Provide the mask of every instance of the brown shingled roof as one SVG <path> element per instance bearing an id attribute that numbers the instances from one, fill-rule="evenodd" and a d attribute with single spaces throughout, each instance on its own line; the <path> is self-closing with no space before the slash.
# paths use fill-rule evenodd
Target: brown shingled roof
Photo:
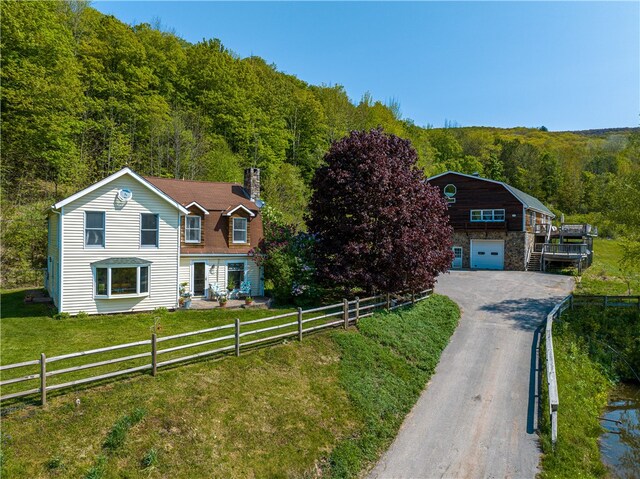
<path id="1" fill-rule="evenodd" d="M 184 206 L 185 206 L 195 201 L 205 209 L 215 211 L 225 211 L 241 204 L 251 210 L 257 213 L 258 209 L 253 201 L 249 199 L 242 185 L 235 183 L 212 182 L 189 180 L 179 180 L 167 178 L 149 177 L 145 177 L 145 179 L 169 196 Z"/>

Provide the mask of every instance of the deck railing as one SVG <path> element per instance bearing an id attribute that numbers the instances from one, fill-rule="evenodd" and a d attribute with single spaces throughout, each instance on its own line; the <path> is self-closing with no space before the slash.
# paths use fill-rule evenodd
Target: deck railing
<path id="1" fill-rule="evenodd" d="M 579 236 L 597 236 L 597 228 L 589 224 L 562 224 L 560 227 L 560 232 L 563 234 L 567 235 L 567 234 Z"/>
<path id="2" fill-rule="evenodd" d="M 561 244 L 553 243 L 545 243 L 542 248 L 542 252 L 546 255 L 587 255 L 587 244 L 577 244 L 565 243 Z"/>
<path id="3" fill-rule="evenodd" d="M 241 350 L 291 338 L 302 341 L 303 335 L 327 328 L 356 324 L 362 318 L 373 315 L 376 310 L 385 309 L 389 311 L 418 302 L 429 297 L 433 293 L 430 289 L 415 293 L 397 293 L 360 298 L 306 310 L 300 308 L 296 311 L 243 322 L 236 318 L 234 322 L 205 329 L 166 336 L 151 335 L 150 339 L 50 357 L 42 353 L 38 359 L 0 366 L 2 395 L 0 401 L 29 396 L 40 397 L 40 403 L 45 406 L 48 392 L 82 385 L 149 370 L 155 377 L 159 368 L 227 353 L 239 356 Z M 97 374 L 89 376 L 79 373 L 92 368 Z M 49 366 L 53 363 L 63 364 L 58 369 L 50 370 Z M 32 384 L 26 389 L 17 389 L 24 386 L 11 386 L 21 383 Z M 23 371 L 19 377 L 5 371 Z M 113 364 L 118 364 L 120 368 L 112 369 Z M 184 355 L 184 350 L 189 350 L 190 354 Z"/>

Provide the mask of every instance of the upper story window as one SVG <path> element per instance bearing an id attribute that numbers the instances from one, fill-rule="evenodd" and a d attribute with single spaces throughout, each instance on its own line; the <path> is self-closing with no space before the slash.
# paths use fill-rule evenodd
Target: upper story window
<path id="1" fill-rule="evenodd" d="M 484 209 L 482 210 L 471 210 L 470 214 L 472 222 L 500 222 L 505 221 L 505 209 Z"/>
<path id="2" fill-rule="evenodd" d="M 159 239 L 159 215 L 155 214 L 141 213 L 141 246 L 145 246 L 158 247 Z"/>
<path id="3" fill-rule="evenodd" d="M 185 216 L 185 243 L 201 243 L 201 216 Z"/>
<path id="4" fill-rule="evenodd" d="M 105 212 L 85 211 L 85 246 L 90 247 L 105 247 Z"/>
<path id="5" fill-rule="evenodd" d="M 233 243 L 247 243 L 247 218 L 233 218 Z"/>

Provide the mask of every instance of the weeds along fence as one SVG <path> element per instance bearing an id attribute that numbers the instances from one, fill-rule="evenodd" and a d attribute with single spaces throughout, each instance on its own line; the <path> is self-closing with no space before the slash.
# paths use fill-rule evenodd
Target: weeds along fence
<path id="1" fill-rule="evenodd" d="M 546 376 L 548 388 L 549 409 L 551 428 L 551 434 L 552 444 L 555 445 L 557 441 L 558 429 L 558 415 L 559 399 L 553 345 L 553 337 L 552 332 L 553 322 L 561 317 L 561 316 L 567 309 L 579 307 L 628 308 L 636 308 L 640 309 L 640 296 L 608 296 L 586 295 L 572 295 L 566 297 L 554 307 L 552 311 L 547 315 L 545 327 L 546 361 Z"/>
<path id="2" fill-rule="evenodd" d="M 425 290 L 418 293 L 388 294 L 353 300 L 305 310 L 300 308 L 296 311 L 243 322 L 236 318 L 234 322 L 205 329 L 167 336 L 160 336 L 154 332 L 149 339 L 84 351 L 48 357 L 43 352 L 38 359 L 0 366 L 1 380 L 1 402 L 26 397 L 39 400 L 42 405 L 47 404 L 47 393 L 99 382 L 146 371 L 155 377 L 161 368 L 227 354 L 239 356 L 241 351 L 290 338 L 302 341 L 304 334 L 341 326 L 345 328 L 383 309 L 389 311 L 412 304 L 431 296 L 432 290 Z M 92 371 L 94 375 L 86 376 L 88 370 Z M 22 374 L 13 376 L 16 371 Z"/>

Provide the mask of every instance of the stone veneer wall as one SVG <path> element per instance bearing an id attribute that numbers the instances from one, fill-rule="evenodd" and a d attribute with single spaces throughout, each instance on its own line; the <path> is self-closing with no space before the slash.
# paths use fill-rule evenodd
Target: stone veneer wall
<path id="1" fill-rule="evenodd" d="M 525 262 L 526 260 L 526 255 L 529 248 L 532 252 L 533 250 L 535 239 L 535 234 L 527 232 L 526 231 L 524 239 L 525 255 Z"/>
<path id="2" fill-rule="evenodd" d="M 453 237 L 453 246 L 458 246 L 463 248 L 463 268 L 470 268 L 470 239 L 489 240 L 504 240 L 505 247 L 504 256 L 504 270 L 525 271 L 526 246 L 533 243 L 534 235 L 523 232 L 490 231 L 474 232 L 454 232 Z"/>

